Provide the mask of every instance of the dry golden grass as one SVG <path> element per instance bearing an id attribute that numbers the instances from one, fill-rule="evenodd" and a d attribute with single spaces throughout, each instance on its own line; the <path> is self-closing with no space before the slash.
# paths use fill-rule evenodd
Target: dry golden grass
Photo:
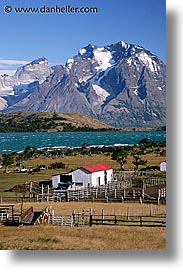
<path id="1" fill-rule="evenodd" d="M 0 227 L 0 249 L 29 249 L 38 250 L 42 249 L 51 250 L 116 250 L 162 250 L 166 249 L 166 228 L 152 227 L 126 226 L 106 226 L 98 225 L 94 226 L 68 227 L 49 225 L 42 225 L 13 227 L 6 227 L 2 225 Z M 40 210 L 50 206 L 55 210 L 55 214 L 71 214 L 73 209 L 77 211 L 91 208 L 97 212 L 102 210 L 103 208 L 105 212 L 118 213 L 124 208 L 128 207 L 132 210 L 138 207 L 147 207 L 147 205 L 133 204 L 111 203 L 73 202 L 68 203 L 24 203 L 24 209 L 26 209 L 33 205 L 34 210 Z M 20 204 L 15 204 L 15 210 L 20 212 Z M 164 206 L 156 206 L 159 207 L 166 207 Z"/>
<path id="2" fill-rule="evenodd" d="M 66 227 L 47 225 L 36 225 L 34 226 L 8 227 L 0 226 L 0 248 L 5 250 L 8 249 L 22 249 L 26 250 L 30 249 L 37 250 L 43 249 L 50 250 L 140 250 L 161 250 L 166 249 L 166 230 L 163 228 L 135 227 L 113 226 L 96 226 L 88 227 L 90 226 L 76 227 Z"/>
<path id="3" fill-rule="evenodd" d="M 104 209 L 105 213 L 117 214 L 124 213 L 124 209 L 126 210 L 129 206 L 131 211 L 131 216 L 133 212 L 135 214 L 137 209 L 147 209 L 151 208 L 161 212 L 166 213 L 166 206 L 164 205 L 151 205 L 147 204 L 131 203 L 121 203 L 89 202 L 76 202 L 70 201 L 72 202 L 63 202 L 59 203 L 55 202 L 39 202 L 31 203 L 29 202 L 23 203 L 23 209 L 25 210 L 32 206 L 35 211 L 39 211 L 46 208 L 46 207 L 50 207 L 55 210 L 55 214 L 68 214 L 68 215 L 72 214 L 73 209 L 77 212 L 79 212 L 83 210 L 88 210 L 92 208 L 92 210 L 96 213 L 100 213 L 101 215 L 101 210 Z M 15 212 L 20 213 L 21 205 L 22 204 L 19 203 L 15 204 Z"/>
<path id="4" fill-rule="evenodd" d="M 115 170 L 120 170 L 120 164 L 113 160 L 111 160 L 111 156 L 109 156 L 102 154 L 94 154 L 90 156 L 85 155 L 73 156 L 68 156 L 63 158 L 51 159 L 44 159 L 38 158 L 30 160 L 29 159 L 26 163 L 25 161 L 25 166 L 34 166 L 42 164 L 49 165 L 54 162 L 62 162 L 68 166 L 68 169 L 74 169 L 82 166 L 87 164 L 89 165 L 97 163 L 105 163 L 111 166 Z M 165 157 L 164 157 L 157 155 L 151 154 L 147 154 L 142 157 L 144 159 L 142 160 L 147 160 L 147 165 L 151 166 L 152 165 L 158 165 L 158 167 L 160 163 L 165 160 Z M 132 165 L 133 157 L 128 155 L 127 162 L 124 166 L 125 171 L 126 170 L 133 170 L 134 168 L 133 163 Z"/>

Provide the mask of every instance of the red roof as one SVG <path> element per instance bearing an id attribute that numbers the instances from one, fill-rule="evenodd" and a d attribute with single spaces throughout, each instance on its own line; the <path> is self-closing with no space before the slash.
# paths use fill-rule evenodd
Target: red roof
<path id="1" fill-rule="evenodd" d="M 101 163 L 100 164 L 96 164 L 88 166 L 82 166 L 81 168 L 85 169 L 86 170 L 91 173 L 96 172 L 108 170 L 110 170 L 113 168 L 105 164 Z"/>

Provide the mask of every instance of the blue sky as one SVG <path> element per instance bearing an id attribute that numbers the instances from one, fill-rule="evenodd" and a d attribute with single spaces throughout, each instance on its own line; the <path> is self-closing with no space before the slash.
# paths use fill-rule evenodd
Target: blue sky
<path id="1" fill-rule="evenodd" d="M 114 43 L 123 40 L 128 43 L 141 45 L 157 55 L 166 63 L 166 4 L 165 0 L 84 0 L 1 0 L 0 5 L 0 73 L 13 71 L 22 64 L 33 60 L 39 57 L 45 56 L 51 65 L 56 64 L 65 64 L 66 60 L 77 54 L 78 49 L 91 43 L 100 47 Z M 75 7 L 98 7 L 98 13 L 94 14 L 61 14 L 59 13 L 55 14 L 48 13 L 43 14 L 28 13 L 20 14 L 13 11 L 5 14 L 4 9 L 6 5 L 14 7 L 40 7 L 44 6 L 53 7 L 56 5 L 62 7 L 68 5 Z"/>

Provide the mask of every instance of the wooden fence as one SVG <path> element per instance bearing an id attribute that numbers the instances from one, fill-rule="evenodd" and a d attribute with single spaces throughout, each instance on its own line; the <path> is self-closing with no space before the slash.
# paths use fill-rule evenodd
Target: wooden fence
<path id="1" fill-rule="evenodd" d="M 166 188 L 150 187 L 152 188 L 146 189 L 137 188 L 115 189 L 111 190 L 106 188 L 105 189 L 97 188 L 88 188 L 77 190 L 68 190 L 62 193 L 48 193 L 38 194 L 35 196 L 30 198 L 28 197 L 1 197 L 0 199 L 1 203 L 10 202 L 49 202 L 78 201 L 82 200 L 87 201 L 93 201 L 91 202 L 99 201 L 108 203 L 109 202 L 125 202 L 154 203 L 159 204 L 161 203 L 166 204 Z"/>
<path id="2" fill-rule="evenodd" d="M 86 189 L 76 190 L 73 191 L 69 190 L 67 192 L 67 196 L 66 200 L 69 201 L 78 201 L 82 200 L 89 201 L 100 201 L 108 203 L 109 202 L 130 202 L 128 201 L 135 202 L 144 203 L 146 202 L 151 203 L 155 203 L 159 204 L 161 203 L 166 204 L 166 188 L 156 189 L 151 190 L 151 192 L 148 192 L 148 189 L 145 193 L 143 189 L 128 188 L 126 189 L 115 189 L 110 191 L 106 189 L 102 189 L 94 188 L 91 190 Z M 153 195 L 152 193 L 153 190 Z"/>
<path id="3" fill-rule="evenodd" d="M 139 226 L 137 225 L 144 226 L 159 226 L 166 227 L 166 216 L 133 216 L 127 217 L 129 216 L 111 215 L 106 215 L 102 214 L 104 215 L 99 215 L 95 216 L 91 215 L 90 218 L 90 226 L 95 225 L 123 225 Z"/>
<path id="4" fill-rule="evenodd" d="M 166 178 L 150 178 L 148 179 L 149 178 L 143 180 L 143 187 L 144 189 L 154 186 L 166 186 Z"/>
<path id="5" fill-rule="evenodd" d="M 131 179 L 125 179 L 129 176 L 130 178 L 135 172 L 131 171 L 115 173 L 112 181 L 106 185 L 100 186 L 95 187 L 85 188 L 78 190 L 73 189 L 65 191 L 59 190 L 55 190 L 48 185 L 44 186 L 43 184 L 34 183 L 30 182 L 25 184 L 27 189 L 29 189 L 28 193 L 23 195 L 7 197 L 0 197 L 0 203 L 7 202 L 19 202 L 23 201 L 36 202 L 47 202 L 51 201 L 55 202 L 70 201 L 76 201 L 83 200 L 87 201 L 118 202 L 130 201 L 143 203 L 144 202 L 161 204 L 160 203 L 166 204 L 166 178 L 153 178 L 145 179 L 140 182 L 134 183 Z"/>
<path id="6" fill-rule="evenodd" d="M 166 226 L 166 210 L 165 206 L 159 205 L 160 206 L 155 205 L 151 205 L 146 207 L 135 207 L 137 208 L 124 207 L 117 212 L 119 213 L 114 213 L 108 211 L 104 211 L 102 208 L 100 212 L 92 209 L 87 210 L 77 211 L 73 210 L 71 215 L 55 215 L 53 209 L 49 220 L 48 220 L 51 224 L 55 225 L 64 226 L 69 226 L 74 227 L 72 226 L 97 225 L 118 225 L 149 226 Z"/>
<path id="7" fill-rule="evenodd" d="M 1 212 L 0 217 L 0 222 L 2 222 L 6 225 L 12 225 L 16 226 L 14 225 L 19 225 L 20 214 L 12 214 L 14 215 L 10 214 L 6 214 L 4 213 L 2 214 Z"/>
<path id="8" fill-rule="evenodd" d="M 73 216 L 71 215 L 53 215 L 52 213 L 51 218 L 49 223 L 53 224 L 54 225 L 65 226 L 69 226 L 71 227 L 75 225 L 74 223 Z"/>
<path id="9" fill-rule="evenodd" d="M 166 226 L 166 208 L 163 206 L 150 206 L 148 207 L 141 207 L 133 208 L 127 207 L 122 209 L 117 213 L 110 213 L 101 209 L 100 213 L 92 209 L 88 210 L 83 210 L 77 213 L 74 209 L 71 215 L 55 215 L 52 213 L 50 220 L 51 224 L 62 226 L 78 226 L 91 225 L 89 226 L 96 225 L 118 225 L 125 226 L 129 225 L 138 226 Z"/>
<path id="10" fill-rule="evenodd" d="M 50 208 L 49 210 L 46 206 L 47 211 L 43 211 L 43 215 L 40 215 L 38 220 L 37 218 L 34 223 L 48 223 L 53 225 L 62 226 L 67 226 L 74 227 L 72 226 L 98 225 L 102 224 L 103 225 L 130 225 L 139 226 L 137 225 L 144 226 L 166 226 L 166 207 L 162 205 L 148 205 L 150 206 L 136 207 L 123 207 L 117 211 L 107 211 L 103 209 L 99 210 L 91 209 L 88 210 L 84 209 L 81 211 L 75 211 L 74 209 L 70 215 L 56 214 L 54 213 L 54 209 Z M 17 225 L 21 224 L 21 214 L 0 213 L 0 221 L 7 225 Z"/>

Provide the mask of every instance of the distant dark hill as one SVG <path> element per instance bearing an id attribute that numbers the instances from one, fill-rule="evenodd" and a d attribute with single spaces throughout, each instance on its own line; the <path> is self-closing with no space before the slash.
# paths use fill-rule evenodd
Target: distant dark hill
<path id="1" fill-rule="evenodd" d="M 37 113 L 22 111 L 23 112 L 10 113 L 4 114 L 0 113 L 0 132 L 22 132 L 55 131 L 85 131 L 104 130 L 102 129 L 108 130 L 113 128 L 108 125 L 86 115 L 75 113 L 70 113 L 66 114 L 56 113 L 43 112 Z"/>

